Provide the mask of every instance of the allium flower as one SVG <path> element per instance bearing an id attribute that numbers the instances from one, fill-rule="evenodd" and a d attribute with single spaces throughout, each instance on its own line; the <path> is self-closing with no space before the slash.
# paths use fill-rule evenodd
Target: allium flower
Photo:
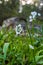
<path id="1" fill-rule="evenodd" d="M 31 45 L 29 45 L 30 49 L 34 49 L 35 48 Z"/>
<path id="2" fill-rule="evenodd" d="M 29 16 L 29 21 L 32 22 L 33 20 L 33 18 L 34 20 L 37 14 L 37 13 L 38 12 L 34 11 L 30 13 L 32 14 Z"/>
<path id="3" fill-rule="evenodd" d="M 37 13 L 38 12 L 35 11 L 31 12 L 31 14 L 34 20 L 35 16 L 36 18 Z"/>
<path id="4" fill-rule="evenodd" d="M 37 13 L 38 12 L 35 11 L 31 12 L 31 15 L 37 15 Z"/>
<path id="5" fill-rule="evenodd" d="M 17 25 L 15 29 L 16 31 L 16 33 L 17 35 L 21 33 L 22 32 L 22 28 L 20 23 L 19 25 Z"/>

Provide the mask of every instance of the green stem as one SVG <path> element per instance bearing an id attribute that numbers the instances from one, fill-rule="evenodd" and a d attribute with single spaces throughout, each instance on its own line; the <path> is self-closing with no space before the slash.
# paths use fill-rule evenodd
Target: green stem
<path id="1" fill-rule="evenodd" d="M 27 27 L 27 32 L 28 30 L 30 41 L 31 39 L 31 45 L 33 43 L 30 31 L 29 32 L 28 25 Z M 33 65 L 36 65 L 35 56 L 34 49 L 33 52 L 33 56 L 34 60 Z M 28 24 L 26 23 L 27 26 Z"/>
<path id="2" fill-rule="evenodd" d="M 33 65 L 36 65 L 35 54 L 33 49 L 33 56 L 34 60 Z"/>

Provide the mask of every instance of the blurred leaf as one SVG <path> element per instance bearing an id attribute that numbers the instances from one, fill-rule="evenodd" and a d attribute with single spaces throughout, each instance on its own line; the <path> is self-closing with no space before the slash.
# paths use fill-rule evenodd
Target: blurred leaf
<path id="1" fill-rule="evenodd" d="M 43 64 L 43 59 L 42 61 L 40 61 L 36 64 Z"/>
<path id="2" fill-rule="evenodd" d="M 43 59 L 43 55 L 39 56 L 35 56 L 35 59 L 37 63 L 42 57 Z"/>
<path id="3" fill-rule="evenodd" d="M 0 59 L 3 59 L 3 55 L 1 53 L 0 55 Z"/>
<path id="4" fill-rule="evenodd" d="M 6 59 L 7 51 L 8 51 L 9 43 L 5 43 L 3 47 L 4 59 Z"/>

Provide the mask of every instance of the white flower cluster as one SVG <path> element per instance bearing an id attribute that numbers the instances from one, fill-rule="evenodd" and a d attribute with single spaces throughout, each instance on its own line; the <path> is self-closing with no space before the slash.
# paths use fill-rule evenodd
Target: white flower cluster
<path id="1" fill-rule="evenodd" d="M 38 12 L 35 11 L 31 12 L 31 14 L 34 20 L 35 16 L 36 18 L 37 13 Z"/>
<path id="2" fill-rule="evenodd" d="M 17 25 L 15 29 L 16 33 L 16 35 L 20 34 L 21 33 L 23 29 L 22 28 L 20 23 L 19 25 Z"/>
<path id="3" fill-rule="evenodd" d="M 31 15 L 29 17 L 29 21 L 32 22 L 33 20 L 33 18 L 34 20 L 37 15 L 38 13 L 38 16 L 41 16 L 41 14 L 36 12 L 37 11 L 35 11 L 31 12 Z"/>

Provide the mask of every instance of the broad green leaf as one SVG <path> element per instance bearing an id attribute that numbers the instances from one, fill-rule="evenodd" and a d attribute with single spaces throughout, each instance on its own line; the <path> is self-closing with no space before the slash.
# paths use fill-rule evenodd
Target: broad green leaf
<path id="1" fill-rule="evenodd" d="M 4 59 L 6 59 L 6 56 L 9 45 L 9 43 L 5 43 L 3 47 Z"/>

